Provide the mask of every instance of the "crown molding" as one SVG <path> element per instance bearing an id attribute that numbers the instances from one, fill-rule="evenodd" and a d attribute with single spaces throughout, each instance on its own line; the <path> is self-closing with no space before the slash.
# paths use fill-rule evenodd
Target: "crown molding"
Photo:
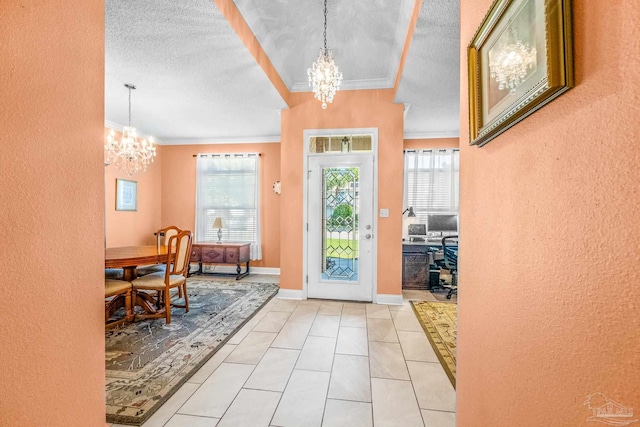
<path id="1" fill-rule="evenodd" d="M 104 124 L 105 122 L 105 127 L 114 130 L 118 132 L 122 132 L 124 127 L 125 126 L 115 122 L 113 122 L 105 119 Z M 155 143 L 162 145 L 162 141 L 155 137 L 144 132 L 140 131 L 140 129 L 136 128 L 136 132 L 139 137 L 146 138 L 153 137 Z"/>
<path id="2" fill-rule="evenodd" d="M 406 121 L 406 116 L 409 111 L 411 107 L 411 104 L 409 103 L 405 103 L 403 104 L 404 106 L 403 117 Z"/>
<path id="3" fill-rule="evenodd" d="M 396 25 L 396 30 L 393 48 L 390 57 L 388 74 L 392 80 L 391 87 L 392 89 L 395 85 L 396 77 L 399 71 L 399 67 L 405 44 L 413 12 L 413 7 L 415 0 L 402 0 L 398 21 Z"/>
<path id="4" fill-rule="evenodd" d="M 390 78 L 381 78 L 379 79 L 346 80 L 342 81 L 338 91 L 355 90 L 389 89 L 393 88 L 394 80 Z M 290 91 L 293 92 L 312 92 L 307 83 L 294 83 Z"/>
<path id="5" fill-rule="evenodd" d="M 162 138 L 162 145 L 214 145 L 237 144 L 271 143 L 280 143 L 281 139 L 281 135 L 274 135 L 272 136 L 255 136 L 233 137 L 221 137 L 199 138 Z"/>
<path id="6" fill-rule="evenodd" d="M 436 132 L 414 133 L 408 133 L 404 134 L 404 140 L 419 139 L 426 139 L 449 138 L 459 138 L 459 131 L 444 131 L 440 132 Z"/>

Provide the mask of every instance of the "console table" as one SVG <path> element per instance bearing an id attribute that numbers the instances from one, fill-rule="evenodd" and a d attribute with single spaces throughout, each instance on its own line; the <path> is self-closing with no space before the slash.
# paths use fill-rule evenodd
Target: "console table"
<path id="1" fill-rule="evenodd" d="M 226 273 L 204 273 L 202 268 L 204 263 L 227 264 L 236 264 L 237 268 L 236 280 L 246 277 L 249 273 L 250 265 L 250 243 L 194 243 L 192 246 L 191 262 L 198 262 L 199 266 L 197 274 L 228 275 L 235 275 Z M 246 262 L 246 271 L 241 273 L 241 264 Z"/>

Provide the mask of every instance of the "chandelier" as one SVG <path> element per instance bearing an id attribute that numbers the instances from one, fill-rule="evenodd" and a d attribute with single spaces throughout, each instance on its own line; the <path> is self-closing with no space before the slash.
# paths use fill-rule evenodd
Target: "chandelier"
<path id="1" fill-rule="evenodd" d="M 156 148 L 153 144 L 153 138 L 151 137 L 139 140 L 135 128 L 131 126 L 131 91 L 136 89 L 135 85 L 129 84 L 124 85 L 129 91 L 129 117 L 129 126 L 123 127 L 122 137 L 119 142 L 115 137 L 115 133 L 112 129 L 108 136 L 105 148 L 107 162 L 112 163 L 117 167 L 125 172 L 130 176 L 142 170 L 146 170 L 147 166 L 152 163 L 156 154 Z"/>
<path id="2" fill-rule="evenodd" d="M 331 103 L 340 85 L 342 78 L 342 73 L 339 72 L 338 67 L 334 61 L 332 51 L 327 48 L 327 38 L 326 34 L 327 26 L 327 0 L 324 0 L 324 47 L 320 49 L 319 55 L 317 59 L 308 70 L 309 86 L 313 88 L 314 97 L 322 102 L 322 108 L 327 109 L 327 103 Z"/>
<path id="3" fill-rule="evenodd" d="M 500 40 L 495 49 L 489 52 L 489 62 L 490 76 L 495 79 L 499 86 L 499 90 L 509 89 L 510 93 L 514 93 L 516 88 L 524 81 L 528 71 L 536 65 L 536 49 L 518 38 L 517 30 L 511 27 Z"/>

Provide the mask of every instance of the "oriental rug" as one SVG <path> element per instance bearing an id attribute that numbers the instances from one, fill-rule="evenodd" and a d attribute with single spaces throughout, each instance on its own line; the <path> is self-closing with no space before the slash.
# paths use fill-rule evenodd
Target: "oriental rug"
<path id="1" fill-rule="evenodd" d="M 413 308 L 439 360 L 451 382 L 454 388 L 456 387 L 456 356 L 457 334 L 457 304 L 437 302 L 424 302 L 412 301 Z"/>
<path id="2" fill-rule="evenodd" d="M 187 314 L 180 308 L 172 309 L 172 322 L 167 326 L 164 319 L 147 319 L 128 324 L 120 328 L 106 331 L 106 422 L 134 425 L 140 425 L 149 417 L 184 383 L 238 330 L 265 304 L 278 292 L 278 284 L 239 281 L 228 282 L 189 277 L 187 286 L 190 310 Z"/>

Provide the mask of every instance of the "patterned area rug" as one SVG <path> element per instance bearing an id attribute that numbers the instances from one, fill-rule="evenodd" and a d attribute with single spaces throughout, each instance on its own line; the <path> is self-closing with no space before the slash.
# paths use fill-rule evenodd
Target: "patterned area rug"
<path id="1" fill-rule="evenodd" d="M 457 304 L 434 302 L 424 302 L 412 301 L 414 310 L 439 360 L 451 382 L 454 388 L 456 387 L 456 356 L 457 334 Z"/>
<path id="2" fill-rule="evenodd" d="M 106 394 L 107 422 L 135 425 L 140 425 L 150 416 L 190 377 L 243 325 L 278 291 L 278 285 L 269 283 L 235 282 L 226 282 L 189 277 L 187 286 L 190 310 L 186 315 L 184 309 L 176 308 L 172 311 L 172 323 L 166 326 L 164 319 L 148 319 L 125 325 L 121 328 L 106 331 Z"/>

